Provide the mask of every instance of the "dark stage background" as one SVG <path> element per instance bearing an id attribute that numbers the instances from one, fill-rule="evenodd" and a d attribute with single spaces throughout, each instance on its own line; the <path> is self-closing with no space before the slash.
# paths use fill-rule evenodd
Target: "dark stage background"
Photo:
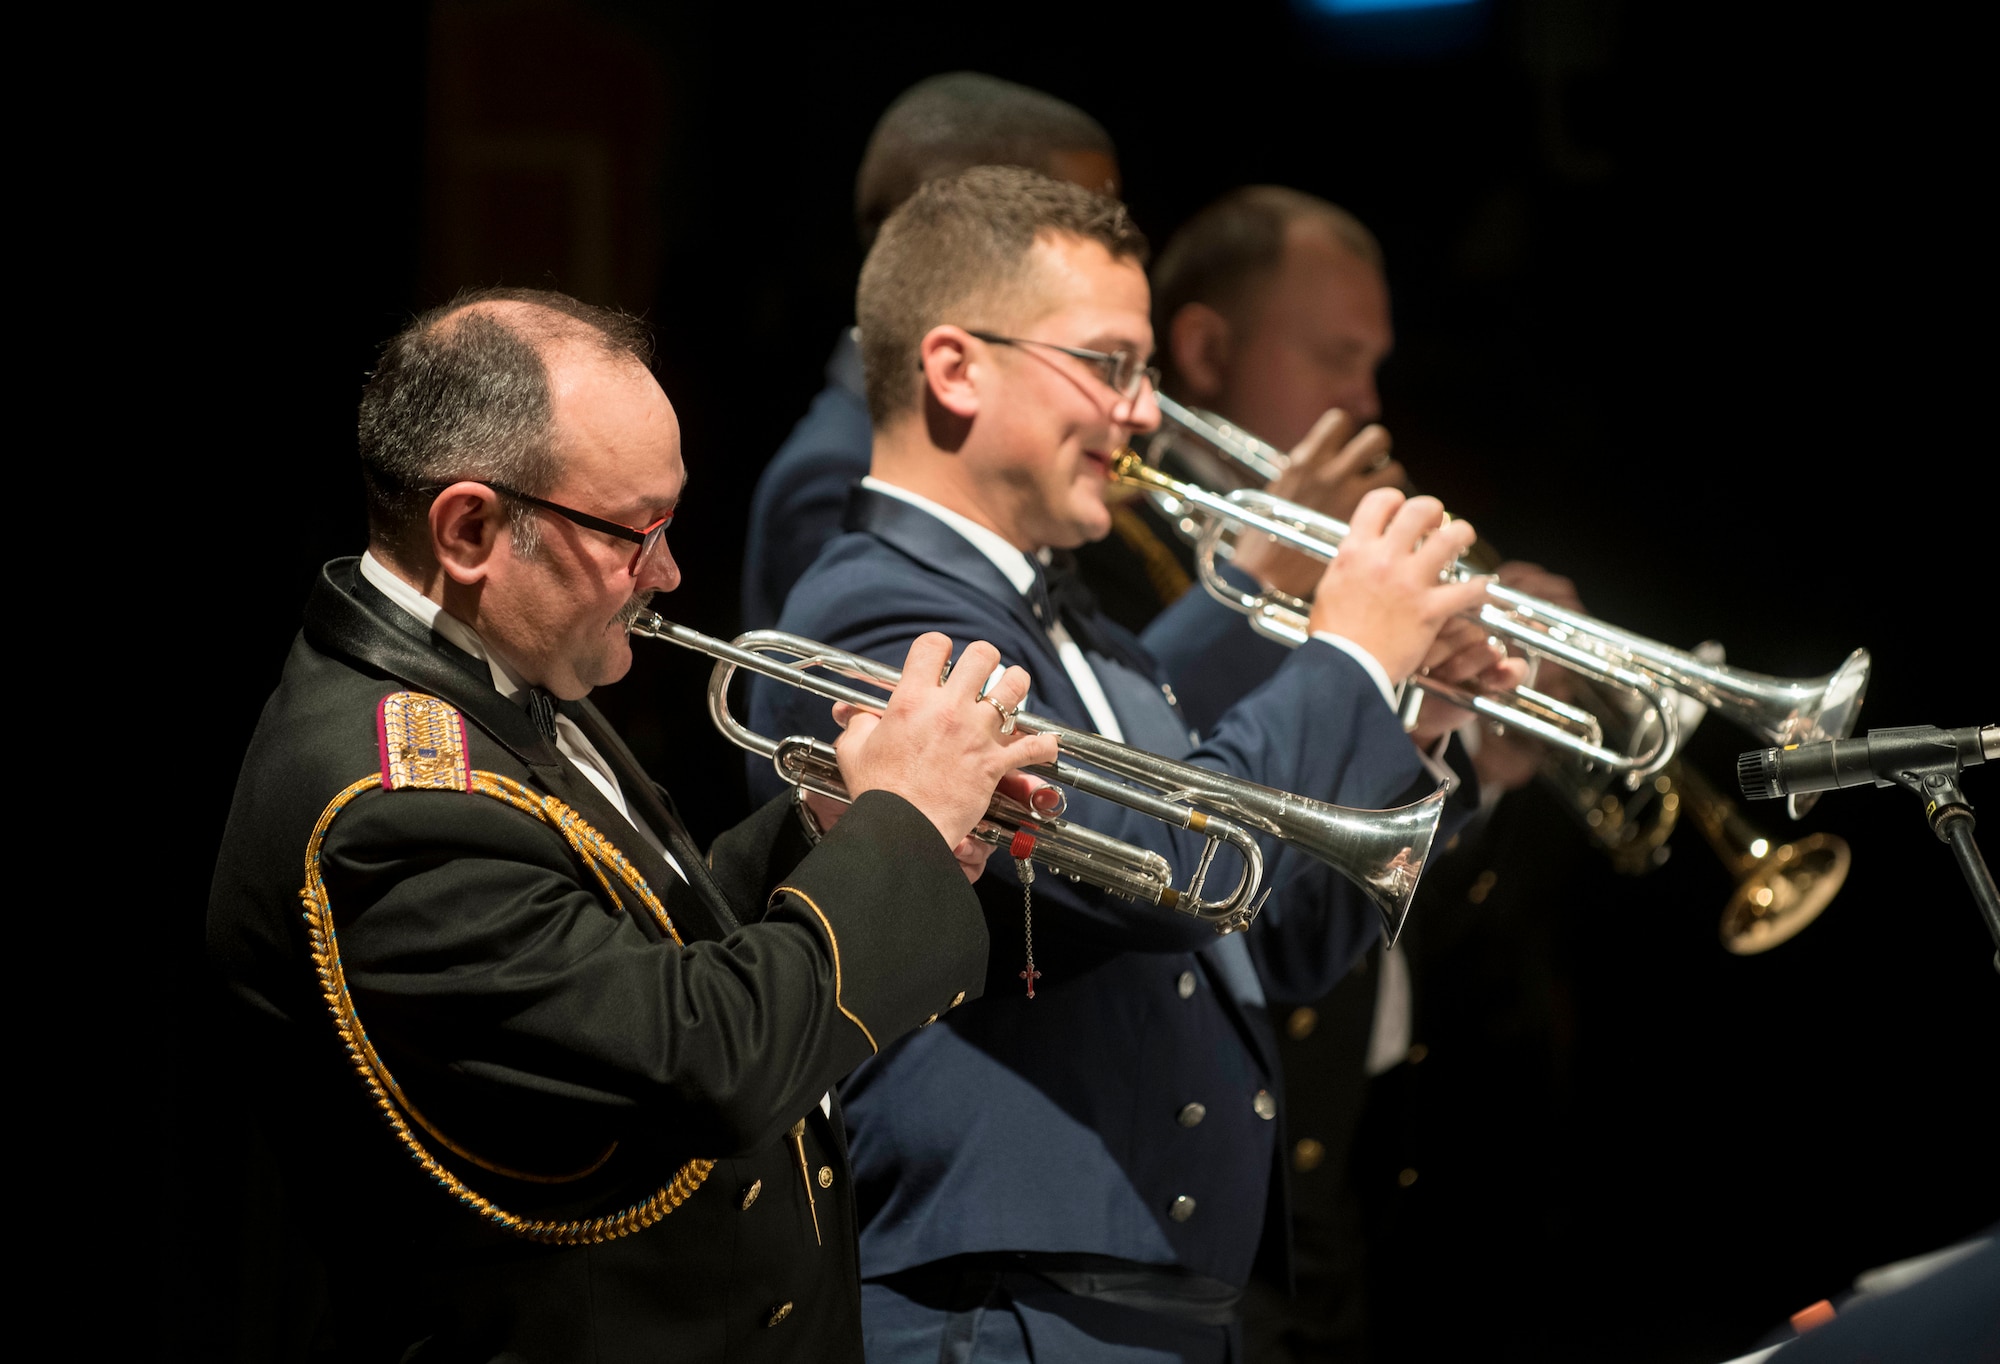
<path id="1" fill-rule="evenodd" d="M 660 337 L 659 375 L 681 414 L 692 485 L 672 541 L 687 577 L 667 613 L 715 634 L 734 631 L 743 519 L 754 478 L 817 387 L 860 263 L 848 206 L 860 148 L 886 101 L 920 76 L 969 66 L 1045 88 L 1094 112 L 1118 140 L 1131 205 L 1157 244 L 1213 195 L 1248 180 L 1293 183 L 1352 207 L 1387 246 L 1400 346 L 1383 376 L 1387 420 L 1413 473 L 1508 551 L 1572 574 L 1599 615 L 1679 644 L 1720 637 L 1740 665 L 1791 676 L 1823 673 L 1858 644 L 1877 658 L 1864 725 L 1995 721 L 1994 642 L 1987 437 L 1973 405 L 1991 348 L 1960 321 L 1990 311 L 1990 243 L 1975 239 L 1972 70 L 1952 37 L 1896 10 L 1836 13 L 1502 0 L 1459 6 L 1445 29 L 1332 27 L 1273 0 L 1170 15 L 1136 6 L 960 10 L 902 4 L 785 13 L 754 6 L 435 4 L 194 23 L 160 39 L 178 63 L 132 122 L 133 184 L 161 209 L 118 272 L 167 285 L 146 355 L 158 412 L 216 477 L 163 479 L 176 566 L 228 609 L 171 618 L 157 646 L 196 663 L 170 704 L 202 717 L 216 761 L 184 779 L 155 855 L 183 980 L 196 979 L 202 900 L 239 753 L 279 667 L 316 565 L 362 545 L 351 418 L 374 349 L 411 312 L 471 283 L 545 284 L 646 314 Z M 1523 1245 L 1541 1257 L 1471 1331 L 1489 1358 L 1720 1361 L 1868 1266 L 1942 1246 L 2000 1218 L 1990 1103 L 2000 1064 L 2000 975 L 1950 859 L 1900 792 L 1834 794 L 1807 822 L 1851 840 L 1855 872 L 1822 922 L 1770 956 L 1732 959 L 1714 941 L 1728 880 L 1688 828 L 1672 863 L 1624 896 L 1552 906 L 1567 1105 L 1536 1166 L 1542 1226 L 1482 1229 L 1495 1264 Z M 222 1352 L 237 1289 L 234 1121 L 219 1082 L 178 1047 L 159 1066 L 166 1188 L 180 1214 L 161 1223 L 162 1325 L 188 1355 Z M 739 810 L 740 763 L 698 716 L 706 668 L 661 646 L 604 700 L 707 837 Z M 1711 719 L 1693 753 L 1719 785 L 1743 740 Z M 2000 811 L 2000 783 L 1976 772 L 1968 794 Z"/>

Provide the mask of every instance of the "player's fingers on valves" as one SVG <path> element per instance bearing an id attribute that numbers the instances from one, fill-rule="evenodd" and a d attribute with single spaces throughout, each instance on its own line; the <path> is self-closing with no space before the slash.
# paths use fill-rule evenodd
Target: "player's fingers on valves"
<path id="1" fill-rule="evenodd" d="M 1016 664 L 1005 668 L 997 677 L 993 677 L 985 693 L 1007 712 L 1014 712 L 1025 699 L 1031 684 L 1029 675 L 1025 669 Z"/>
<path id="2" fill-rule="evenodd" d="M 1476 679 L 1505 660 L 1505 649 L 1474 621 L 1463 617 L 1453 617 L 1445 621 L 1426 656 L 1423 668 L 1424 675 L 1457 685 Z"/>
<path id="3" fill-rule="evenodd" d="M 1364 545 L 1368 540 L 1384 538 L 1392 521 L 1407 500 L 1400 490 L 1386 487 L 1372 490 L 1359 501 L 1350 520 L 1350 543 L 1358 536 Z M 1343 544 L 1342 554 L 1347 553 L 1347 545 Z"/>
<path id="4" fill-rule="evenodd" d="M 915 638 L 906 654 L 902 670 L 903 679 L 922 685 L 935 678 L 938 686 L 944 686 L 950 665 L 951 642 L 948 636 L 938 632 L 927 632 Z"/>
<path id="5" fill-rule="evenodd" d="M 986 641 L 974 641 L 966 646 L 952 667 L 951 674 L 944 684 L 946 693 L 956 705 L 977 704 L 988 689 L 988 685 L 1000 663 L 1000 654 L 996 647 Z"/>
<path id="6" fill-rule="evenodd" d="M 1434 554 L 1423 554 L 1424 548 L 1434 545 L 1440 532 L 1450 529 L 1444 520 L 1444 506 L 1434 497 L 1419 495 L 1404 499 L 1393 514 L 1382 534 L 1399 553 L 1421 555 L 1427 572 L 1429 563 Z M 1380 495 L 1372 492 L 1370 498 Z"/>
<path id="7" fill-rule="evenodd" d="M 1475 615 L 1486 601 L 1492 578 L 1480 576 L 1465 581 L 1439 582 L 1424 595 L 1424 609 L 1426 614 L 1441 621 L 1463 616 Z"/>
<path id="8" fill-rule="evenodd" d="M 1342 479 L 1357 477 L 1373 478 L 1393 462 L 1391 452 L 1393 440 L 1387 429 L 1379 424 L 1371 424 L 1365 427 L 1345 445 L 1338 460 L 1330 462 L 1326 472 L 1331 477 Z"/>
<path id="9" fill-rule="evenodd" d="M 1499 662 L 1480 674 L 1476 681 L 1479 689 L 1489 692 L 1513 691 L 1526 684 L 1529 676 L 1529 660 L 1517 657 L 1503 657 Z"/>
<path id="10" fill-rule="evenodd" d="M 1344 451 L 1354 437 L 1355 423 L 1342 408 L 1330 408 L 1323 413 L 1304 438 L 1291 452 L 1294 467 L 1336 457 Z"/>

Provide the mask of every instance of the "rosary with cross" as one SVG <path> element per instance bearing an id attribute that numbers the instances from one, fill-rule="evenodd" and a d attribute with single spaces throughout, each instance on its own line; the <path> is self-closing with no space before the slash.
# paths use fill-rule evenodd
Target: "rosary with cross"
<path id="1" fill-rule="evenodd" d="M 1030 858 L 1035 842 L 1035 836 L 1026 830 L 1020 830 L 1014 837 L 1008 850 L 1014 860 L 1023 891 L 1026 968 L 1017 975 L 1026 982 L 1026 992 L 1029 999 L 1035 998 L 1035 982 L 1042 975 L 1034 966 L 1032 930 L 1032 884 L 1034 880 L 1033 866 Z"/>

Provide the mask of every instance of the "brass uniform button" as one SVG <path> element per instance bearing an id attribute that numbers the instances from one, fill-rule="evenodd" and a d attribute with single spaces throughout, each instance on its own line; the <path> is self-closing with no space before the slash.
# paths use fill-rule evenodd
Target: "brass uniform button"
<path id="1" fill-rule="evenodd" d="M 966 999 L 966 991 L 959 991 L 955 996 L 948 1007 L 955 1008 L 961 1005 Z"/>
<path id="2" fill-rule="evenodd" d="M 774 1327 L 788 1318 L 793 1309 L 793 1303 L 787 1300 L 771 1310 L 766 1323 L 767 1328 Z"/>
<path id="3" fill-rule="evenodd" d="M 1206 1106 L 1198 1102 L 1190 1102 L 1177 1113 L 1177 1121 L 1183 1128 L 1191 1128 L 1200 1124 L 1206 1116 Z"/>
<path id="4" fill-rule="evenodd" d="M 1253 1100 L 1253 1109 L 1260 1118 L 1268 1121 L 1274 1119 L 1278 1111 L 1276 1099 L 1268 1090 L 1259 1090 Z"/>
<path id="5" fill-rule="evenodd" d="M 1406 1060 L 1413 1065 L 1419 1064 L 1428 1056 L 1428 1049 L 1426 1045 L 1421 1043 L 1415 1043 L 1408 1049 Z"/>
<path id="6" fill-rule="evenodd" d="M 935 1023 L 940 1015 L 934 1013 L 921 1022 L 918 1026 L 920 1028 L 927 1027 Z"/>
<path id="7" fill-rule="evenodd" d="M 741 1199 L 741 1210 L 748 1211 L 757 1200 L 761 1192 L 763 1182 L 759 1178 L 744 1190 Z"/>
<path id="8" fill-rule="evenodd" d="M 1288 1034 L 1294 1041 L 1303 1041 L 1313 1032 L 1317 1025 L 1318 1017 L 1316 1010 L 1309 1006 L 1294 1009 L 1287 1019 L 1286 1028 Z"/>
<path id="9" fill-rule="evenodd" d="M 830 1167 L 822 1165 L 818 1171 L 817 1176 L 817 1181 L 820 1188 L 825 1189 L 830 1188 L 834 1180 L 834 1174 Z"/>
<path id="10" fill-rule="evenodd" d="M 1176 983 L 1176 989 L 1180 999 L 1190 999 L 1196 990 L 1196 976 L 1190 969 L 1179 974 Z"/>
<path id="11" fill-rule="evenodd" d="M 1303 1138 L 1296 1143 L 1293 1154 L 1293 1167 L 1296 1172 L 1303 1173 L 1313 1171 L 1323 1162 L 1326 1153 L 1324 1145 L 1318 1140 L 1311 1138 Z"/>
<path id="12" fill-rule="evenodd" d="M 1397 1183 L 1401 1188 L 1410 1188 L 1418 1179 L 1418 1172 L 1413 1168 L 1405 1168 L 1397 1175 Z"/>
<path id="13" fill-rule="evenodd" d="M 1196 1201 L 1192 1198 L 1185 1195 L 1175 1197 L 1169 1209 L 1169 1217 L 1176 1222 L 1184 1223 L 1192 1217 L 1196 1208 Z"/>

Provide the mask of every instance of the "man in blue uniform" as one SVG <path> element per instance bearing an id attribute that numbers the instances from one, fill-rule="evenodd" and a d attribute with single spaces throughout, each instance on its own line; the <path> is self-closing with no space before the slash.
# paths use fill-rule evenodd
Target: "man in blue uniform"
<path id="1" fill-rule="evenodd" d="M 1491 816 L 1427 871 L 1410 932 L 1396 950 L 1374 953 L 1326 996 L 1288 1011 L 1278 1032 L 1290 1134 L 1293 1283 L 1258 1281 L 1246 1301 L 1246 1340 L 1260 1361 L 1353 1361 L 1422 1339 L 1430 1298 L 1408 1270 L 1419 1262 L 1432 1280 L 1464 1265 L 1456 1284 L 1500 1280 L 1478 1228 L 1517 1238 L 1525 1215 L 1504 1199 L 1526 1186 L 1524 1161 L 1499 1154 L 1509 1141 L 1533 1145 L 1529 1136 L 1474 1136 L 1465 1118 L 1498 1091 L 1534 1111 L 1538 1070 L 1496 1040 L 1539 1034 L 1550 897 L 1577 893 L 1566 867 L 1577 850 L 1569 814 L 1534 796 L 1493 805 L 1534 776 L 1546 755 L 1538 741 L 1468 727 L 1483 800 Z M 1340 458 L 1320 466 L 1319 510 L 1345 518 L 1371 487 L 1408 487 L 1409 473 L 1391 456 L 1375 376 L 1396 343 L 1382 248 L 1366 225 L 1337 205 L 1291 188 L 1261 184 L 1233 190 L 1198 212 L 1166 244 L 1152 272 L 1155 323 L 1167 391 L 1279 446 L 1325 439 L 1346 444 Z M 1530 563 L 1505 562 L 1495 568 L 1502 583 L 1581 610 L 1571 583 Z M 1246 482 L 1245 473 L 1180 449 L 1195 480 L 1224 490 Z M 1161 553 L 1190 554 L 1171 528 L 1148 516 Z M 1538 686 L 1560 692 L 1564 673 L 1545 668 Z M 1466 1173 L 1469 1157 L 1490 1174 L 1483 1182 Z M 1429 1195 L 1409 1188 L 1420 1172 Z"/>
<path id="2" fill-rule="evenodd" d="M 977 165 L 1004 164 L 1032 168 L 1116 197 L 1121 188 L 1114 146 L 1102 125 L 1079 108 L 1040 91 L 979 73 L 953 72 L 924 79 L 892 101 L 872 133 L 856 182 L 855 217 L 863 248 L 871 246 L 884 220 L 923 182 Z M 849 491 L 869 470 L 872 437 L 858 346 L 851 328 L 842 333 L 826 366 L 827 382 L 759 479 L 749 520 L 742 591 L 742 624 L 761 629 L 774 623 L 789 591 L 827 542 L 837 534 Z"/>
<path id="3" fill-rule="evenodd" d="M 1149 648 L 1105 618 L 1065 571 L 1066 550 L 1109 533 L 1108 468 L 1113 452 L 1159 420 L 1145 363 L 1153 348 L 1142 238 L 1118 203 L 1026 170 L 984 166 L 924 185 L 887 221 L 863 271 L 857 302 L 874 439 L 872 473 L 850 502 L 846 526 L 789 598 L 781 627 L 889 661 L 928 629 L 989 639 L 1037 677 L 1025 708 L 1154 752 L 1341 805 L 1383 809 L 1429 791 L 1439 779 L 1419 747 L 1448 732 L 1456 716 L 1427 713 L 1412 744 L 1391 703 L 1392 688 L 1420 667 L 1503 686 L 1519 677 L 1485 642 L 1439 648 L 1443 623 L 1477 603 L 1481 585 L 1442 583 L 1439 574 L 1472 540 L 1434 501 L 1379 489 L 1355 509 L 1353 536 L 1320 581 L 1308 641 L 1202 735 L 1191 732 Z M 1218 940 L 1203 924 L 1045 877 L 1029 891 L 994 874 L 980 893 L 993 943 L 985 996 L 861 1066 L 845 1090 L 862 1223 L 863 1309 L 871 1358 L 932 1360 L 949 1344 L 971 1359 L 1226 1359 L 1233 1348 L 1236 1302 L 1258 1256 L 1268 1202 L 1283 1197 L 1269 1004 L 1323 993 L 1375 936 L 1374 909 L 1326 867 L 1285 847 L 1266 850 L 1273 895 L 1250 933 Z M 1072 819 L 1160 853 L 1186 877 L 1201 842 L 1118 807 L 1076 796 Z M 752 717 L 765 733 L 825 732 L 825 719 L 784 691 L 753 685 Z"/>

